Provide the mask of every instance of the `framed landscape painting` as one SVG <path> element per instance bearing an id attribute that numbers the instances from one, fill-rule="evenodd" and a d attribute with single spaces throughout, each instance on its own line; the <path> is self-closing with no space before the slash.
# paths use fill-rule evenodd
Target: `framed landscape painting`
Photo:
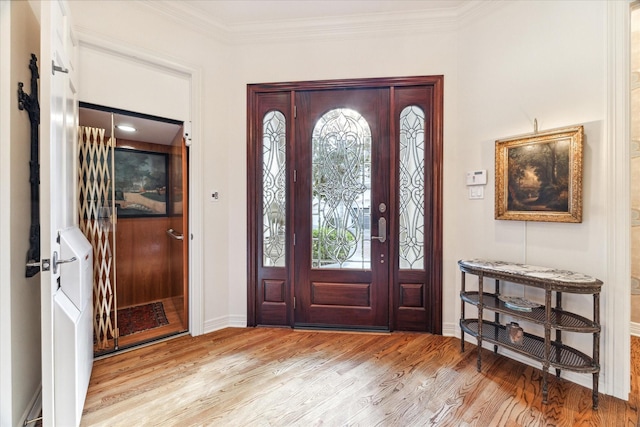
<path id="1" fill-rule="evenodd" d="M 526 136 L 497 140 L 495 146 L 495 165 L 496 169 L 495 196 L 495 219 L 510 220 L 563 222 L 581 223 L 582 216 L 583 126 L 576 126 L 541 132 Z"/>
<path id="2" fill-rule="evenodd" d="M 118 217 L 167 216 L 168 155 L 164 153 L 135 150 L 129 149 L 115 148 L 115 201 Z"/>

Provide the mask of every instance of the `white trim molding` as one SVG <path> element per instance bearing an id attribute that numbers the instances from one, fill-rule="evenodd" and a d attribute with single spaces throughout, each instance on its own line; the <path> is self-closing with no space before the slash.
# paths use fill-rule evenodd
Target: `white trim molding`
<path id="1" fill-rule="evenodd" d="M 443 322 L 442 329 L 442 335 L 445 336 L 456 337 L 460 337 L 461 331 L 460 327 L 458 323 Z M 458 318 L 460 313 L 458 311 Z"/>
<path id="2" fill-rule="evenodd" d="M 0 1 L 0 200 L 3 200 L 3 207 L 0 211 L 0 326 L 0 390 L 0 425 L 12 425 L 12 386 L 13 382 L 11 374 L 12 361 L 11 352 L 11 242 L 10 236 L 11 226 L 10 218 L 11 190 L 10 184 L 11 170 L 10 142 L 11 138 L 11 101 L 15 99 L 15 89 L 11 87 L 11 2 Z"/>
<path id="3" fill-rule="evenodd" d="M 601 364 L 609 369 L 604 374 L 604 392 L 628 401 L 630 387 L 630 206 L 629 101 L 629 63 L 630 51 L 629 36 L 630 4 L 626 1 L 606 2 L 606 23 L 607 27 L 606 56 L 606 111 L 605 128 L 607 189 L 606 202 L 607 228 L 606 233 L 605 252 L 607 259 L 607 277 L 603 288 L 602 333 L 604 350 L 601 355 Z"/>
<path id="4" fill-rule="evenodd" d="M 640 337 L 640 323 L 632 322 L 630 324 L 630 334 L 631 336 Z"/>
<path id="5" fill-rule="evenodd" d="M 204 334 L 210 333 L 216 331 L 227 328 L 247 328 L 247 319 L 246 315 L 230 315 L 228 316 L 220 316 L 216 318 L 212 319 L 206 321 L 204 327 Z"/>
<path id="6" fill-rule="evenodd" d="M 202 123 L 201 119 L 202 101 L 200 94 L 202 90 L 202 72 L 201 68 L 188 66 L 182 61 L 128 45 L 116 40 L 105 37 L 85 27 L 74 27 L 80 46 L 110 54 L 135 63 L 143 63 L 149 66 L 186 77 L 190 83 L 190 110 L 188 119 L 191 123 L 191 142 L 188 149 L 190 153 L 189 172 L 189 231 L 188 235 L 189 247 L 189 333 L 194 336 L 201 335 L 204 330 L 204 309 L 202 301 L 204 300 L 203 263 L 203 210 L 201 197 L 203 185 L 202 144 Z"/>
<path id="7" fill-rule="evenodd" d="M 492 10 L 496 7 L 501 7 L 501 2 L 492 2 L 477 0 L 465 2 L 455 7 L 435 7 L 430 9 L 398 12 L 384 12 L 342 16 L 288 19 L 227 23 L 187 3 L 168 0 L 158 0 L 139 4 L 191 28 L 215 40 L 231 44 L 249 44 L 284 41 L 295 39 L 320 39 L 369 36 L 390 36 L 409 33 L 440 33 L 457 30 L 461 18 L 469 20 L 482 15 L 485 10 Z"/>

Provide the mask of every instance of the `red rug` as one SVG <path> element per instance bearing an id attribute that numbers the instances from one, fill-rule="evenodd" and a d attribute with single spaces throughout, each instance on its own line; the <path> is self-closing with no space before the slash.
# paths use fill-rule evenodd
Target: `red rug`
<path id="1" fill-rule="evenodd" d="M 168 320 L 166 316 L 162 302 L 153 302 L 155 303 L 146 304 L 118 310 L 118 325 L 120 336 L 129 335 L 169 324 Z"/>
<path id="2" fill-rule="evenodd" d="M 141 332 L 170 324 L 166 316 L 162 302 L 155 302 L 153 303 L 145 304 L 126 308 L 118 310 L 118 326 L 121 337 Z M 113 313 L 110 314 L 113 322 Z M 109 333 L 108 339 L 112 338 Z M 96 342 L 94 332 L 94 343 Z"/>

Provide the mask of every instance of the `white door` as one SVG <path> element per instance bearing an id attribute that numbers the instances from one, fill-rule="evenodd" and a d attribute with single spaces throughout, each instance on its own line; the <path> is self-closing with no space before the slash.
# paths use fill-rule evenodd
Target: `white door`
<path id="1" fill-rule="evenodd" d="M 64 0 L 40 1 L 41 13 L 41 49 L 39 61 L 40 79 L 40 185 L 41 259 L 53 261 L 54 253 L 60 256 L 61 252 L 58 236 L 59 231 L 77 223 L 76 214 L 77 197 L 76 192 L 77 94 L 74 58 L 74 41 L 71 36 L 71 25 L 68 6 Z M 42 386 L 43 420 L 45 427 L 58 424 L 55 404 L 54 345 L 54 298 L 59 291 L 60 269 L 55 273 L 53 267 L 49 271 L 41 271 L 42 374 Z"/>

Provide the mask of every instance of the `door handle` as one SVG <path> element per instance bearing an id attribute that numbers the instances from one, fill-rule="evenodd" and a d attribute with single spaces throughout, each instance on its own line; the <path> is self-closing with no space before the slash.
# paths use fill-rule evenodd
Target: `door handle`
<path id="1" fill-rule="evenodd" d="M 58 266 L 58 265 L 62 264 L 69 263 L 76 261 L 77 259 L 75 256 L 69 259 L 63 260 L 58 259 L 58 254 L 56 250 L 55 252 L 54 250 L 52 263 L 53 267 L 53 274 L 57 274 Z"/>
<path id="2" fill-rule="evenodd" d="M 183 240 L 184 238 L 183 234 L 180 234 L 176 232 L 171 228 L 166 231 L 166 232 L 169 236 L 176 240 Z"/>
<path id="3" fill-rule="evenodd" d="M 378 221 L 378 232 L 379 236 L 371 236 L 371 240 L 377 239 L 380 243 L 384 243 L 386 240 L 386 220 L 384 217 L 380 217 Z"/>

